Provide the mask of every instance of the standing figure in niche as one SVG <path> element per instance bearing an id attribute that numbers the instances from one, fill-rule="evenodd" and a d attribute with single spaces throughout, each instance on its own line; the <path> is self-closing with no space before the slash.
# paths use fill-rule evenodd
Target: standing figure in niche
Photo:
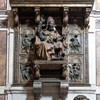
<path id="1" fill-rule="evenodd" d="M 70 39 L 70 43 L 71 42 L 69 45 L 71 49 L 71 52 L 79 52 L 80 50 L 80 44 L 77 38 L 79 36 L 75 35 L 74 37 Z"/>
<path id="2" fill-rule="evenodd" d="M 41 24 L 41 30 L 39 31 L 37 36 L 40 41 L 37 42 L 36 40 L 36 44 L 38 44 L 38 48 L 37 46 L 38 49 L 36 49 L 36 53 L 38 57 L 38 58 L 43 59 L 51 60 L 54 59 L 58 59 L 62 57 L 63 55 L 64 57 L 63 50 L 64 52 L 64 47 L 61 41 L 62 39 L 62 38 L 58 32 L 57 31 L 55 27 L 56 25 L 55 26 L 55 22 L 53 18 L 54 17 L 49 16 L 47 20 L 47 25 L 44 25 L 44 23 Z M 41 20 L 40 20 L 40 21 L 44 22 Z"/>

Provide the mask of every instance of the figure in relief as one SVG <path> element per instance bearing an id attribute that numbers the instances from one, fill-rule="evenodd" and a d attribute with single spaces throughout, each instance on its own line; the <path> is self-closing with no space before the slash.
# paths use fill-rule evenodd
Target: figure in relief
<path id="1" fill-rule="evenodd" d="M 76 81 L 76 80 L 80 80 L 80 65 L 75 63 L 71 65 L 73 66 L 71 67 L 70 68 L 70 74 L 69 75 L 71 80 Z"/>
<path id="2" fill-rule="evenodd" d="M 34 40 L 35 42 L 35 33 L 34 29 L 33 29 L 29 26 L 30 24 L 30 20 L 26 20 L 25 23 L 26 21 L 26 27 L 22 28 L 21 31 L 21 36 L 20 34 L 21 42 L 21 49 L 23 53 L 29 53 L 31 48 L 32 41 Z"/>
<path id="3" fill-rule="evenodd" d="M 70 42 L 69 47 L 71 48 L 71 52 L 77 53 L 76 52 L 78 53 L 80 50 L 80 46 L 81 46 L 79 42 L 78 37 L 76 34 L 74 37 L 70 39 L 71 44 Z"/>
<path id="4" fill-rule="evenodd" d="M 26 80 L 30 80 L 30 67 L 28 67 L 21 65 L 20 67 L 23 79 Z"/>

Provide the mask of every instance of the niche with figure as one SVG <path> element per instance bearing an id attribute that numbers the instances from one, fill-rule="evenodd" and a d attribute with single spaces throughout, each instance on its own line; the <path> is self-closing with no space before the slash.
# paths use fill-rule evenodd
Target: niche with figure
<path id="1" fill-rule="evenodd" d="M 75 8 L 65 9 L 62 7 L 39 7 L 41 8 L 27 7 L 23 8 L 19 7 L 18 9 L 19 23 L 18 27 L 15 28 L 19 31 L 15 34 L 15 38 L 17 38 L 15 44 L 15 49 L 17 54 L 14 55 L 18 56 L 15 59 L 15 69 L 17 69 L 17 73 L 21 72 L 21 73 L 16 81 L 22 82 L 23 84 L 24 80 L 33 81 L 34 79 L 47 78 L 55 78 L 67 80 L 65 79 L 68 78 L 68 64 L 72 64 L 69 67 L 69 78 L 70 82 L 75 83 L 79 83 L 79 82 L 83 83 L 83 79 L 84 75 L 83 70 L 84 72 L 84 64 L 85 60 L 84 59 L 85 55 L 84 52 L 85 48 L 84 43 L 85 39 L 84 39 L 86 35 L 85 36 L 84 28 L 85 8 L 81 8 L 79 9 Z M 81 24 L 79 23 L 82 22 Z"/>

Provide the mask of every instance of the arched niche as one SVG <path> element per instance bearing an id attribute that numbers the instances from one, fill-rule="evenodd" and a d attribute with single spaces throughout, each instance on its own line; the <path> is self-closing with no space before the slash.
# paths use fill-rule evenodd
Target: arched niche
<path id="1" fill-rule="evenodd" d="M 91 100 L 86 97 L 87 96 L 82 95 L 80 95 L 76 96 L 73 100 Z"/>

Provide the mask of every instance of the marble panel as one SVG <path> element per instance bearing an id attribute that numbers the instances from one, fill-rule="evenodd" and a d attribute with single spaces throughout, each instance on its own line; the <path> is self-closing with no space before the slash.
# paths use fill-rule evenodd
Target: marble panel
<path id="1" fill-rule="evenodd" d="M 97 85 L 100 85 L 100 31 L 99 31 L 97 32 L 96 33 L 96 63 L 97 67 L 96 65 L 97 73 L 96 71 L 97 77 Z"/>
<path id="2" fill-rule="evenodd" d="M 34 95 L 32 94 L 28 95 L 27 94 L 27 99 L 25 100 L 34 100 Z"/>
<path id="3" fill-rule="evenodd" d="M 4 95 L 0 95 L 0 100 L 4 100 Z"/>
<path id="4" fill-rule="evenodd" d="M 7 6 L 6 1 L 7 0 L 0 0 L 0 10 L 2 10 L 6 9 L 6 4 Z"/>
<path id="5" fill-rule="evenodd" d="M 96 100 L 100 100 L 100 95 L 97 95 L 96 98 Z"/>
<path id="6" fill-rule="evenodd" d="M 99 10 L 100 10 L 100 0 L 96 0 L 96 9 Z"/>
<path id="7" fill-rule="evenodd" d="M 95 22 L 95 27 L 96 29 L 100 29 L 100 19 L 96 19 Z"/>
<path id="8" fill-rule="evenodd" d="M 0 31 L 0 85 L 5 85 L 6 76 L 5 78 L 6 74 L 5 76 L 6 66 L 6 39 L 7 41 L 6 36 L 6 32 L 4 31 Z M 1 99 L 0 98 L 0 100 L 1 100 Z"/>
<path id="9" fill-rule="evenodd" d="M 13 100 L 34 100 L 34 96 L 32 92 L 32 94 L 27 94 L 29 93 L 25 94 L 21 93 L 23 94 L 13 94 L 12 99 Z"/>

